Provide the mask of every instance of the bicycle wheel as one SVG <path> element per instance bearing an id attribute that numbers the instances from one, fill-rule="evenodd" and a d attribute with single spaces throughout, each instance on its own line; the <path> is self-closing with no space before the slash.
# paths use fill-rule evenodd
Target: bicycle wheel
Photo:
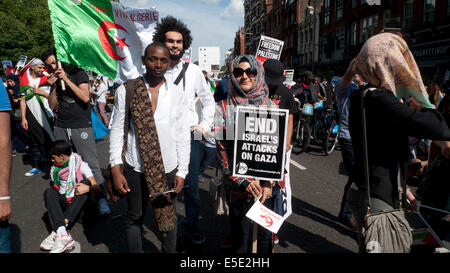
<path id="1" fill-rule="evenodd" d="M 331 129 L 329 130 L 327 130 L 327 132 L 323 146 L 324 151 L 326 155 L 330 155 L 334 150 L 336 146 L 338 141 L 337 137 L 337 133 L 333 133 Z"/>
<path id="2" fill-rule="evenodd" d="M 294 132 L 295 137 L 295 141 L 292 149 L 294 154 L 298 154 L 304 152 L 302 151 L 306 151 L 308 147 L 310 142 L 311 132 L 309 127 L 307 123 L 303 121 L 297 123 L 297 125 Z"/>
<path id="3" fill-rule="evenodd" d="M 324 137 L 326 133 L 325 124 L 325 123 L 321 118 L 317 118 L 315 121 L 314 127 L 312 131 L 312 134 L 315 142 L 320 146 L 322 146 L 324 142 Z"/>

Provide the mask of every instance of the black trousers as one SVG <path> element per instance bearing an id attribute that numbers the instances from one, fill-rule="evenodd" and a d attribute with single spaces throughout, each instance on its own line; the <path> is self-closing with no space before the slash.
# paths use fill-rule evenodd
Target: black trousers
<path id="1" fill-rule="evenodd" d="M 69 222 L 74 222 L 89 197 L 89 193 L 81 195 L 75 195 L 71 202 L 67 204 L 66 200 L 65 195 L 61 194 L 54 188 L 48 188 L 44 193 L 44 199 L 52 229 L 56 232 L 57 229 L 62 226 L 66 226 L 65 219 L 69 219 Z M 85 180 L 80 183 L 83 183 L 89 185 L 89 181 Z"/>
<path id="2" fill-rule="evenodd" d="M 133 167 L 132 167 L 125 163 L 124 175 L 130 188 L 130 192 L 126 194 L 126 199 L 128 204 L 127 215 L 125 223 L 127 241 L 129 252 L 134 253 L 143 253 L 142 240 L 142 226 L 144 221 L 144 217 L 149 203 L 149 193 L 143 173 L 136 172 Z M 176 253 L 177 229 L 176 228 L 168 232 L 160 234 L 162 238 L 162 252 L 167 253 Z M 177 168 L 171 172 L 166 174 L 167 182 L 168 180 L 169 189 L 173 188 L 174 181 L 177 170 Z M 176 197 L 172 201 L 175 211 L 176 207 Z"/>

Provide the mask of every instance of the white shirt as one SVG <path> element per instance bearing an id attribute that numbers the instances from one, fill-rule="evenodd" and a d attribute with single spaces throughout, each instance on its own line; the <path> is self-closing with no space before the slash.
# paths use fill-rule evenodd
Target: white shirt
<path id="1" fill-rule="evenodd" d="M 204 77 L 202 72 L 198 66 L 190 62 L 185 74 L 185 86 L 184 91 L 186 95 L 186 102 L 188 109 L 187 116 L 188 114 L 188 122 L 190 126 L 194 126 L 198 124 L 204 128 L 202 129 L 208 130 L 212 126 L 215 112 L 215 103 L 213 95 Z M 165 74 L 165 78 L 169 80 L 173 83 L 177 78 L 181 72 L 184 61 L 180 61 L 177 65 L 168 68 Z M 199 117 L 196 112 L 195 101 L 195 95 L 197 95 L 200 99 L 202 106 L 201 120 L 199 122 Z M 183 92 L 183 81 L 182 79 L 178 85 Z"/>
<path id="2" fill-rule="evenodd" d="M 185 178 L 188 172 L 188 168 L 190 156 L 190 127 L 187 121 L 185 97 L 181 86 L 177 86 L 166 79 L 165 83 L 160 87 L 158 97 L 157 108 L 154 114 L 155 122 L 164 165 L 165 173 L 169 173 L 178 167 L 177 176 Z M 125 104 L 126 90 L 124 84 L 118 87 L 115 95 L 114 118 L 111 125 L 110 148 L 110 161 L 111 167 L 119 164 L 123 164 L 121 156 L 123 144 L 123 130 L 125 115 Z M 140 154 L 137 143 L 135 124 L 130 116 L 130 128 L 128 133 L 127 146 L 127 151 L 125 157 L 126 162 L 133 167 L 136 172 L 142 173 Z M 148 90 L 148 82 L 145 82 Z M 149 96 L 151 100 L 150 91 Z"/>
<path id="3" fill-rule="evenodd" d="M 31 75 L 31 74 L 30 70 L 27 70 L 28 77 L 29 81 L 29 86 L 39 88 L 39 84 L 41 79 L 41 77 L 37 78 L 33 78 Z M 46 97 L 42 96 L 41 98 L 42 98 L 43 105 L 46 110 L 47 114 L 49 117 L 53 117 L 54 116 L 49 104 L 48 100 Z M 44 86 L 40 88 L 40 90 L 45 92 L 48 94 L 50 94 L 50 87 L 48 86 Z"/>
<path id="4" fill-rule="evenodd" d="M 100 102 L 106 103 L 106 94 L 108 87 L 107 88 L 106 83 L 101 83 L 97 89 L 97 93 L 96 91 L 98 97 L 97 101 Z"/>

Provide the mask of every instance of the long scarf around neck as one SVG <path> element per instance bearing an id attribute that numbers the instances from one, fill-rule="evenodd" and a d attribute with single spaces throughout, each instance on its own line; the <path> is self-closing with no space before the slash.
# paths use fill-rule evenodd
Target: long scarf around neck
<path id="1" fill-rule="evenodd" d="M 82 161 L 81 156 L 75 153 L 72 153 L 68 161 L 60 165 L 53 165 L 50 172 L 51 179 L 54 183 L 54 188 L 60 191 L 61 184 L 61 180 L 67 181 L 67 186 L 64 192 L 66 198 L 66 202 L 70 203 L 73 198 L 75 194 L 75 184 L 81 182 L 83 178 L 81 172 L 81 165 Z"/>
<path id="2" fill-rule="evenodd" d="M 130 104 L 130 114 L 135 124 L 137 140 L 141 159 L 141 163 L 148 189 L 150 195 L 157 193 L 164 192 L 169 190 L 163 163 L 157 131 L 148 91 L 142 78 L 138 79 L 135 84 L 135 89 Z M 177 219 L 174 210 L 170 197 L 165 195 L 158 195 L 160 196 L 150 198 L 150 200 L 157 225 L 159 230 L 163 232 L 169 231 L 175 228 Z"/>

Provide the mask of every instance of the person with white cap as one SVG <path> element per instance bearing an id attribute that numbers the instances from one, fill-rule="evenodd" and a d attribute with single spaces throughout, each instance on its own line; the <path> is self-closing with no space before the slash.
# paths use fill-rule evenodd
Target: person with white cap
<path id="1" fill-rule="evenodd" d="M 55 140 L 53 133 L 53 113 L 49 106 L 48 99 L 50 91 L 50 87 L 47 81 L 47 77 L 44 73 L 44 64 L 42 60 L 38 59 L 33 59 L 30 63 L 29 68 L 19 76 L 20 82 L 20 94 L 21 96 L 20 107 L 22 119 L 22 127 L 30 132 L 32 143 L 31 147 L 32 159 L 32 169 L 24 175 L 31 176 L 40 172 L 43 166 L 38 166 L 46 161 L 46 153 L 49 151 L 51 143 Z"/>

